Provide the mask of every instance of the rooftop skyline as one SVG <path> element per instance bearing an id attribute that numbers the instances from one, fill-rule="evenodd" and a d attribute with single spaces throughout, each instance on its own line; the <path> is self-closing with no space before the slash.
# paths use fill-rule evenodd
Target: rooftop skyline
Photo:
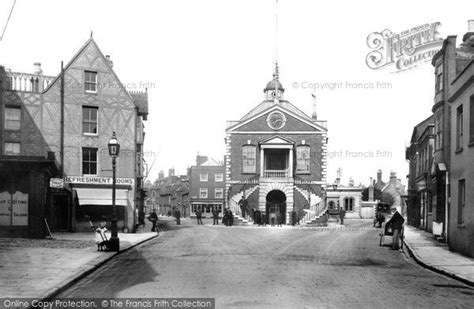
<path id="1" fill-rule="evenodd" d="M 222 162 L 226 121 L 238 120 L 264 100 L 263 89 L 272 78 L 274 63 L 274 0 L 234 2 L 210 1 L 137 1 L 95 1 L 68 2 L 52 1 L 17 1 L 0 45 L 0 64 L 17 72 L 33 72 L 33 62 L 41 62 L 44 74 L 56 76 L 59 72 L 61 61 L 68 62 L 89 37 L 91 32 L 103 53 L 111 55 L 115 72 L 129 91 L 149 89 L 149 116 L 145 126 L 145 158 L 149 166 L 155 162 L 148 178 L 155 181 L 159 171 L 175 167 L 176 174 L 185 174 L 188 166 L 194 165 L 197 152 Z M 280 67 L 279 78 L 285 90 L 285 99 L 311 117 L 313 110 L 312 92 L 316 94 L 318 119 L 328 121 L 328 182 L 334 182 L 337 168 L 342 168 L 342 182 L 347 183 L 350 177 L 365 184 L 382 168 L 386 179 L 393 170 L 404 183 L 408 168 L 405 158 L 405 148 L 409 142 L 414 126 L 429 116 L 434 94 L 434 69 L 428 61 L 409 71 L 393 73 L 389 69 L 373 70 L 366 63 L 366 56 L 371 50 L 366 43 L 369 34 L 387 29 L 397 33 L 440 21 L 439 34 L 441 38 L 466 33 L 469 10 L 457 10 L 463 3 L 468 7 L 469 1 L 460 1 L 458 6 L 442 7 L 427 1 L 414 2 L 401 1 L 392 7 L 380 7 L 377 2 L 356 3 L 346 2 L 344 10 L 339 3 L 314 3 L 310 1 L 285 1 L 279 0 L 278 62 Z M 10 1 L 2 1 L 0 21 L 6 20 L 4 7 Z"/>

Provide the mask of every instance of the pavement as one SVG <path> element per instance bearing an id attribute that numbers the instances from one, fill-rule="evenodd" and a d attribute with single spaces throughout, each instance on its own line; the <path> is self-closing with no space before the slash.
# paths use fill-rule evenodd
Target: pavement
<path id="1" fill-rule="evenodd" d="M 404 243 L 413 257 L 418 263 L 427 268 L 450 277 L 461 281 L 469 285 L 474 286 L 474 258 L 467 257 L 455 252 L 450 251 L 447 244 L 437 241 L 431 233 L 409 226 L 405 226 L 404 239 Z"/>
<path id="2" fill-rule="evenodd" d="M 0 297 L 46 299 L 51 298 L 70 286 L 117 255 L 159 235 L 155 232 L 143 232 L 126 234 L 118 233 L 120 241 L 120 252 L 111 252 L 97 251 L 94 233 L 53 233 L 53 239 L 0 238 Z"/>

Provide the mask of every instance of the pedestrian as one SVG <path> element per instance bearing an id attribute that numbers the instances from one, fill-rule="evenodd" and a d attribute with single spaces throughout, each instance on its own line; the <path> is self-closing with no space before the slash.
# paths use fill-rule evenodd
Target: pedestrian
<path id="1" fill-rule="evenodd" d="M 280 212 L 278 210 L 276 217 L 277 221 L 277 224 L 280 228 L 282 225 L 282 217 Z"/>
<path id="2" fill-rule="evenodd" d="M 382 224 L 385 220 L 385 218 L 383 214 L 379 212 L 377 212 L 376 219 L 378 223 L 378 228 L 381 228 L 382 226 Z M 374 225 L 375 227 L 375 224 Z"/>
<path id="3" fill-rule="evenodd" d="M 241 210 L 242 218 L 246 218 L 247 213 L 248 201 L 243 197 L 239 200 L 238 205 L 239 205 Z"/>
<path id="4" fill-rule="evenodd" d="M 292 225 L 295 226 L 297 221 L 297 212 L 295 211 L 293 211 L 291 212 L 292 216 Z"/>
<path id="5" fill-rule="evenodd" d="M 202 221 L 202 212 L 200 208 L 197 208 L 195 212 L 197 220 L 197 224 L 199 225 L 200 224 L 202 225 L 203 224 Z"/>
<path id="6" fill-rule="evenodd" d="M 95 237 L 96 239 L 97 249 L 98 251 L 102 251 L 107 250 L 108 242 L 106 235 L 107 227 L 106 229 L 106 224 L 105 220 L 104 220 L 99 223 L 99 227 L 95 229 L 96 233 Z"/>
<path id="7" fill-rule="evenodd" d="M 233 224 L 233 214 L 230 208 L 228 208 L 228 222 L 229 226 L 232 226 Z"/>
<path id="8" fill-rule="evenodd" d="M 342 225 L 344 224 L 344 220 L 345 214 L 346 212 L 344 208 L 340 208 L 339 214 L 340 220 L 340 224 Z"/>
<path id="9" fill-rule="evenodd" d="M 262 212 L 261 215 L 261 224 L 258 226 L 262 226 L 264 227 L 266 226 L 266 222 L 267 218 L 265 212 Z"/>
<path id="10" fill-rule="evenodd" d="M 217 208 L 218 207 L 214 208 L 212 212 L 213 218 L 213 225 L 218 225 L 219 210 L 218 212 Z"/>
<path id="11" fill-rule="evenodd" d="M 254 213 L 254 223 L 259 225 L 260 227 L 261 223 L 261 214 L 260 210 L 255 210 Z"/>
<path id="12" fill-rule="evenodd" d="M 228 226 L 228 211 L 226 207 L 223 212 L 223 214 L 222 223 L 226 226 Z"/>
<path id="13" fill-rule="evenodd" d="M 181 213 L 180 215 L 180 210 L 178 209 L 177 208 L 175 212 L 176 224 L 179 225 L 180 225 L 180 217 Z"/>
<path id="14" fill-rule="evenodd" d="M 151 231 L 154 232 L 156 231 L 156 226 L 158 218 L 157 213 L 156 215 L 156 210 L 153 210 L 151 214 L 149 215 L 149 219 L 152 223 L 152 226 Z"/>
<path id="15" fill-rule="evenodd" d="M 398 250 L 399 248 L 399 240 L 401 231 L 403 227 L 403 224 L 405 220 L 397 210 L 397 209 L 394 205 L 391 209 L 392 215 L 391 219 L 387 222 L 387 226 L 391 228 L 393 233 L 392 244 L 391 250 Z"/>

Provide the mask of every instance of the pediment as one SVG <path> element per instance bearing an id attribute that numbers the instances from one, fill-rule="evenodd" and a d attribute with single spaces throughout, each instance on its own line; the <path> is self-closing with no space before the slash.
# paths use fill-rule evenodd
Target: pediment
<path id="1" fill-rule="evenodd" d="M 227 132 L 239 131 L 243 132 L 247 131 L 273 131 L 286 132 L 290 131 L 309 132 L 326 132 L 327 129 L 309 119 L 302 117 L 283 107 L 278 105 L 273 105 L 273 106 L 253 116 L 248 118 L 243 121 L 239 121 L 227 128 Z M 279 112 L 285 115 L 286 121 L 285 125 L 280 130 L 275 130 L 268 125 L 268 115 L 269 115 L 275 112 Z"/>
<path id="2" fill-rule="evenodd" d="M 284 138 L 280 136 L 275 136 L 268 139 L 264 140 L 259 143 L 262 145 L 293 145 L 294 143 L 294 142 L 286 138 Z"/>

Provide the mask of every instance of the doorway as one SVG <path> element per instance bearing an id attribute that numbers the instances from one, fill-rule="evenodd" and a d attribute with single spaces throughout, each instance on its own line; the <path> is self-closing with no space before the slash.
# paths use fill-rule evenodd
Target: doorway
<path id="1" fill-rule="evenodd" d="M 282 224 L 286 222 L 286 195 L 282 191 L 278 190 L 272 190 L 267 194 L 266 199 L 266 211 L 268 223 L 272 225 L 277 225 L 278 223 L 277 218 L 278 220 L 278 214 L 280 214 L 281 222 Z"/>

